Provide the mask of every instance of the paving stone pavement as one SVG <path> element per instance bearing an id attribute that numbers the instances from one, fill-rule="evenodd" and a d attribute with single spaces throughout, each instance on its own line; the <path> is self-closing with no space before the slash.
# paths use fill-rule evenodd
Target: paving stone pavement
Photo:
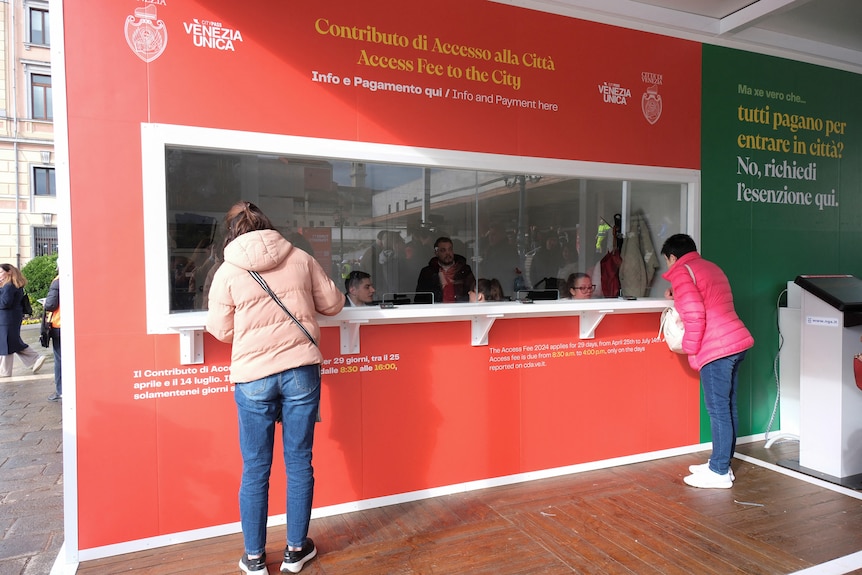
<path id="1" fill-rule="evenodd" d="M 50 573 L 64 539 L 63 530 L 63 485 L 61 404 L 46 400 L 53 391 L 53 354 L 51 349 L 42 348 L 38 342 L 39 329 L 38 325 L 22 327 L 22 338 L 36 351 L 45 355 L 46 361 L 36 376 L 15 357 L 12 378 L 0 378 L 0 575 L 46 575 Z"/>

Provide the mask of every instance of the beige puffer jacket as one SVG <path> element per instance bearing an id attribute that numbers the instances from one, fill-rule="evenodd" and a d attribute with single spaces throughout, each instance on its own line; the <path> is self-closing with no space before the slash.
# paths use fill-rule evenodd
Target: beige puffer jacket
<path id="1" fill-rule="evenodd" d="M 344 296 L 315 259 L 303 250 L 295 247 L 274 229 L 244 233 L 225 247 L 224 262 L 215 273 L 209 295 L 206 329 L 218 340 L 232 344 L 232 354 L 230 380 L 235 383 L 249 382 L 296 367 L 322 363 L 322 356 L 317 346 L 311 343 L 303 332 L 257 283 L 248 271 L 257 271 L 273 291 L 316 340 L 321 336 L 315 314 L 336 315 L 344 306 Z"/>

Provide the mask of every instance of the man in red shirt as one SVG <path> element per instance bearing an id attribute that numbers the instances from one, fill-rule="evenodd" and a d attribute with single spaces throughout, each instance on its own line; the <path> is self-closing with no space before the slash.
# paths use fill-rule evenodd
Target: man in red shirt
<path id="1" fill-rule="evenodd" d="M 447 237 L 440 237 L 435 241 L 434 248 L 436 257 L 432 258 L 427 266 L 421 270 L 417 283 L 416 292 L 430 292 L 434 294 L 434 303 L 469 302 L 469 291 L 475 284 L 475 279 L 472 270 L 463 256 L 455 254 L 452 240 Z"/>

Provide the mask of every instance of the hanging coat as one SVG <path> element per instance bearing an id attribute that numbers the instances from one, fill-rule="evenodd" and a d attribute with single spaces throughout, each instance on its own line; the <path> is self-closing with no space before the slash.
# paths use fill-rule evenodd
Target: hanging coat
<path id="1" fill-rule="evenodd" d="M 621 254 L 622 260 L 619 273 L 620 277 L 621 295 L 625 297 L 643 297 L 649 295 L 649 290 L 659 264 L 646 222 L 643 216 L 639 214 L 631 217 L 629 229 L 626 235 Z"/>
<path id="2" fill-rule="evenodd" d="M 609 252 L 600 260 L 600 280 L 601 291 L 604 297 L 618 297 L 620 294 L 620 278 L 619 273 L 621 262 L 620 251 L 615 249 Z"/>

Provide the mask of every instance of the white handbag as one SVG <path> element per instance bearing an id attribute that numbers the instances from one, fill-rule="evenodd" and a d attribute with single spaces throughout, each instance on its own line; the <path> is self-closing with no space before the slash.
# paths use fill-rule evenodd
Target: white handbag
<path id="1" fill-rule="evenodd" d="M 670 350 L 676 353 L 684 353 L 682 350 L 682 343 L 684 335 L 684 325 L 682 320 L 677 311 L 674 307 L 667 307 L 662 312 L 660 328 L 660 336 L 664 339 Z"/>
<path id="2" fill-rule="evenodd" d="M 661 316 L 661 321 L 659 331 L 659 335 L 666 343 L 671 351 L 676 353 L 683 354 L 682 343 L 685 331 L 684 324 L 677 310 L 672 306 L 664 309 Z M 690 267 L 686 264 L 685 266 L 691 276 L 696 286 L 696 279 Z"/>

